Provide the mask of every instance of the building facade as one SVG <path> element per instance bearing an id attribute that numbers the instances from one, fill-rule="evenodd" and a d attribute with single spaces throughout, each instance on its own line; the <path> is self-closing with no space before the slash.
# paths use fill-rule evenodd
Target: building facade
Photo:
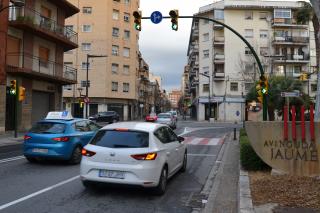
<path id="1" fill-rule="evenodd" d="M 62 110 L 62 85 L 71 85 L 76 83 L 77 70 L 71 66 L 64 66 L 63 56 L 64 52 L 77 48 L 77 33 L 65 27 L 65 19 L 79 12 L 78 8 L 65 0 L 26 0 L 24 7 L 16 7 L 8 0 L 2 0 L 2 8 L 11 5 L 11 7 L 3 10 L 0 14 L 0 103 L 0 132 L 6 131 L 14 129 L 14 125 L 15 105 L 17 108 L 17 122 L 19 130 L 25 130 L 30 128 L 33 123 L 45 117 L 48 111 Z M 16 97 L 10 93 L 10 82 L 15 79 L 18 86 L 24 87 L 26 92 L 26 98 L 21 102 L 16 102 Z"/>
<path id="2" fill-rule="evenodd" d="M 66 109 L 72 111 L 73 115 L 79 117 L 84 117 L 86 107 L 82 107 L 80 103 L 86 95 L 86 86 L 87 66 L 86 59 L 88 54 L 92 55 L 105 56 L 100 58 L 91 58 L 89 62 L 88 81 L 88 96 L 89 100 L 88 115 L 92 115 L 102 111 L 117 111 L 121 120 L 130 120 L 135 118 L 139 111 L 137 85 L 137 77 L 139 70 L 139 50 L 138 46 L 139 34 L 134 28 L 134 20 L 132 13 L 139 9 L 139 0 L 119 0 L 97 1 L 91 0 L 87 1 L 73 0 L 69 0 L 80 8 L 80 13 L 68 19 L 68 24 L 69 28 L 78 29 L 79 33 L 79 49 L 65 54 L 65 63 L 73 65 L 78 68 L 78 84 L 72 87 L 65 87 L 63 95 Z"/>
<path id="3" fill-rule="evenodd" d="M 172 108 L 176 110 L 178 109 L 178 105 L 179 101 L 182 96 L 182 91 L 180 90 L 171 90 L 173 91 L 169 92 L 168 97 L 171 103 Z"/>
<path id="4" fill-rule="evenodd" d="M 239 1 L 231 0 L 224 0 L 202 7 L 196 15 L 209 18 L 213 18 L 226 24 L 233 28 L 249 41 L 259 56 L 267 76 L 278 75 L 287 76 L 298 78 L 304 73 L 310 74 L 312 78 L 304 80 L 304 92 L 314 98 L 316 90 L 316 76 L 312 74 L 316 63 L 314 34 L 311 21 L 300 21 L 297 17 L 298 10 L 303 7 L 303 3 L 296 2 L 276 1 L 248 0 Z M 192 25 L 188 52 L 189 78 L 190 94 L 192 98 L 192 116 L 198 120 L 208 120 L 211 114 L 212 119 L 223 121 L 244 120 L 245 96 L 260 75 L 255 61 L 249 49 L 236 35 L 221 25 L 204 20 L 195 20 Z"/>

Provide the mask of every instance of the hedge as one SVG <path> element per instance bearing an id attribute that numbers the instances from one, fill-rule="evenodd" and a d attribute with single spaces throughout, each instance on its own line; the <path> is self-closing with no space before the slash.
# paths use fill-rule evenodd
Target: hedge
<path id="1" fill-rule="evenodd" d="M 265 170 L 272 169 L 265 163 L 264 163 L 256 153 L 252 147 L 249 141 L 249 139 L 244 129 L 241 129 L 240 132 L 240 158 L 241 164 L 243 169 L 248 170 L 254 171 L 261 170 Z"/>

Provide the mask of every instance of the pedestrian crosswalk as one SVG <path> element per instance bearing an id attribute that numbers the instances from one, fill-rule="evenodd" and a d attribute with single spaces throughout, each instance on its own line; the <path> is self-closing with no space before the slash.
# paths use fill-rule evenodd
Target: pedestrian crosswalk
<path id="1" fill-rule="evenodd" d="M 185 138 L 184 143 L 188 145 L 204 145 L 213 146 L 222 145 L 224 142 L 224 137 L 222 138 L 208 138 L 192 137 L 183 137 Z"/>

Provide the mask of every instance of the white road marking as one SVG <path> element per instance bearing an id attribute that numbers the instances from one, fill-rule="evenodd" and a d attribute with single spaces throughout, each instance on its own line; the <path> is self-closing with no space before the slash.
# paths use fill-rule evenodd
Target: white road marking
<path id="1" fill-rule="evenodd" d="M 5 163 L 18 160 L 22 159 L 26 159 L 25 158 L 24 156 L 18 156 L 14 157 L 3 159 L 0 160 L 0 164 L 3 163 Z"/>
<path id="2" fill-rule="evenodd" d="M 190 154 L 190 153 L 186 155 L 191 156 L 207 157 L 214 157 L 217 155 L 205 154 Z"/>
<path id="3" fill-rule="evenodd" d="M 6 204 L 0 206 L 0 211 L 4 209 L 19 203 L 24 201 L 41 194 L 51 190 L 58 187 L 75 180 L 79 178 L 81 176 L 77 175 L 79 176 L 76 176 L 61 182 L 52 186 L 46 187 L 48 188 L 43 189 L 31 194 L 26 196 L 13 201 Z"/>

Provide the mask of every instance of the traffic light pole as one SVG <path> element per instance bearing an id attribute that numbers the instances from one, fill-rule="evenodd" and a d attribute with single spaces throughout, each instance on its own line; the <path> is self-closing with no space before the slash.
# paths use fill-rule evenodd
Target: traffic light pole
<path id="1" fill-rule="evenodd" d="M 16 91 L 14 105 L 14 137 L 17 138 L 18 134 L 17 135 L 18 129 L 18 112 L 19 96 L 19 84 L 20 86 L 18 79 L 16 82 Z"/>
<path id="2" fill-rule="evenodd" d="M 258 65 L 260 73 L 260 77 L 264 77 L 264 72 L 262 64 L 256 52 L 252 46 L 250 44 L 242 35 L 232 28 L 224 23 L 216 20 L 214 19 L 197 16 L 178 16 L 179 19 L 183 18 L 200 19 L 205 20 L 216 23 L 223 26 L 228 29 L 240 38 L 247 46 L 250 50 L 254 57 Z M 263 100 L 263 120 L 266 121 L 267 121 L 267 97 L 268 97 L 265 93 Z M 163 19 L 170 19 L 173 17 L 169 16 L 164 16 Z M 150 17 L 141 17 L 141 19 L 150 19 Z"/>

